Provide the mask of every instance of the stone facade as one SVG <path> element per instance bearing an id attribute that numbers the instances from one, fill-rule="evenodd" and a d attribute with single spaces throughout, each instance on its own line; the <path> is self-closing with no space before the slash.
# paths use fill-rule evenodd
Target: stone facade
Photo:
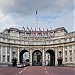
<path id="1" fill-rule="evenodd" d="M 12 63 L 12 60 L 14 57 L 17 58 L 17 63 L 23 63 L 20 61 L 23 61 L 23 53 L 28 52 L 29 54 L 29 62 L 31 66 L 35 64 L 34 62 L 35 59 L 37 63 L 36 65 L 39 65 L 41 62 L 41 65 L 45 66 L 46 65 L 52 65 L 50 64 L 53 63 L 55 64 L 52 64 L 54 67 L 54 65 L 57 66 L 58 64 L 58 59 L 61 58 L 62 60 L 62 64 L 69 66 L 74 66 L 75 64 L 75 32 L 72 32 L 68 33 L 68 31 L 63 27 L 59 27 L 61 28 L 57 28 L 54 30 L 48 30 L 47 28 L 46 32 L 44 29 L 43 31 L 39 29 L 39 31 L 35 31 L 37 30 L 33 31 L 33 30 L 28 28 L 25 30 L 26 29 L 20 30 L 16 28 L 5 29 L 4 31 L 0 33 L 0 63 Z M 37 57 L 38 56 L 40 57 Z"/>

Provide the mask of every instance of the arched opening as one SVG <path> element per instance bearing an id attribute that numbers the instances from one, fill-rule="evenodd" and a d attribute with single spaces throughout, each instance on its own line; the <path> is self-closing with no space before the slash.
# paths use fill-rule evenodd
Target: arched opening
<path id="1" fill-rule="evenodd" d="M 26 50 L 22 50 L 20 53 L 20 63 L 23 64 L 29 63 L 29 52 Z"/>
<path id="2" fill-rule="evenodd" d="M 45 64 L 48 66 L 54 66 L 55 64 L 55 54 L 53 50 L 47 50 L 45 54 L 45 58 L 46 58 Z"/>
<path id="3" fill-rule="evenodd" d="M 33 52 L 32 57 L 32 62 L 33 66 L 42 66 L 42 55 L 41 51 L 37 50 Z"/>

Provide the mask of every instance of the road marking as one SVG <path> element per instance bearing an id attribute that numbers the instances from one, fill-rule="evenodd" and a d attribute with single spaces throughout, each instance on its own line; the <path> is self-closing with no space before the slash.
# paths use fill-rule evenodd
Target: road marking
<path id="1" fill-rule="evenodd" d="M 46 71 L 46 66 L 45 69 Z"/>
<path id="2" fill-rule="evenodd" d="M 21 72 L 23 72 L 22 70 Z"/>
<path id="3" fill-rule="evenodd" d="M 21 73 L 20 71 L 19 73 Z"/>
<path id="4" fill-rule="evenodd" d="M 22 70 L 25 70 L 29 67 L 26 67 Z"/>
<path id="5" fill-rule="evenodd" d="M 46 73 L 48 73 L 47 70 Z"/>
<path id="6" fill-rule="evenodd" d="M 23 69 L 17 74 L 16 75 L 20 74 L 29 67 L 26 67 Z"/>
<path id="7" fill-rule="evenodd" d="M 45 65 L 45 71 L 47 75 L 49 75 L 47 69 Z"/>
<path id="8" fill-rule="evenodd" d="M 18 73 L 22 73 L 24 71 L 22 70 Z"/>
<path id="9" fill-rule="evenodd" d="M 26 67 L 20 71 L 19 74 L 20 74 L 29 67 Z M 17 73 L 16 75 L 18 75 Z"/>
<path id="10" fill-rule="evenodd" d="M 24 70 L 25 70 L 25 69 L 24 68 Z"/>

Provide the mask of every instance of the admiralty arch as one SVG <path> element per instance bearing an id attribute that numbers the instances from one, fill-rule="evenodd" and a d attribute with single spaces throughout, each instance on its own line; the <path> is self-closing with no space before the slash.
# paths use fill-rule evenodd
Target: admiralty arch
<path id="1" fill-rule="evenodd" d="M 51 66 L 49 65 L 53 66 L 57 66 L 58 65 L 58 61 L 61 59 L 62 60 L 62 64 L 66 65 L 67 66 L 74 66 L 75 64 L 75 32 L 73 31 L 74 32 L 69 32 L 63 27 L 57 28 L 53 30 L 49 30 L 49 29 L 46 30 L 42 29 L 44 30 L 39 29 L 38 31 L 31 28 L 29 30 L 28 26 L 26 30 L 23 28 L 22 30 L 15 28 L 11 28 L 3 30 L 5 31 L 0 32 L 0 64 L 5 63 L 12 64 L 12 59 L 15 58 L 17 59 L 17 64 L 20 63 L 26 62 L 28 59 L 28 61 L 31 67 L 32 66 L 34 65 L 39 66 L 44 66 L 46 65 Z"/>

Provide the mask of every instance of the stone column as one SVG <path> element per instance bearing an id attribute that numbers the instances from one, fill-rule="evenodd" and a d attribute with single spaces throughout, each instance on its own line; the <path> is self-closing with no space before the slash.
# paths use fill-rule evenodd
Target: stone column
<path id="1" fill-rule="evenodd" d="M 63 60 L 62 64 L 66 63 L 65 62 L 65 49 L 63 44 Z"/>
<path id="2" fill-rule="evenodd" d="M 55 51 L 55 66 L 59 65 L 58 64 L 57 58 L 58 59 L 57 53 L 57 49 L 59 48 L 56 48 Z"/>
<path id="3" fill-rule="evenodd" d="M 17 63 L 21 63 L 18 61 L 20 61 L 19 56 L 21 55 L 19 54 L 20 52 L 18 47 L 18 59 Z"/>
<path id="4" fill-rule="evenodd" d="M 12 61 L 12 52 L 10 47 L 9 46 L 10 52 L 10 64 Z"/>
<path id="5" fill-rule="evenodd" d="M 45 52 L 43 47 L 43 49 L 42 60 L 42 66 L 45 66 Z"/>
<path id="6" fill-rule="evenodd" d="M 68 45 L 67 54 L 67 62 L 70 63 L 69 56 L 70 56 L 69 53 L 69 47 Z"/>
<path id="7" fill-rule="evenodd" d="M 1 47 L 1 62 L 3 62 L 3 58 L 2 49 L 2 45 Z"/>
<path id="8" fill-rule="evenodd" d="M 30 60 L 30 66 L 32 66 L 32 50 L 30 50 L 30 58 L 29 56 Z"/>
<path id="9" fill-rule="evenodd" d="M 74 45 L 72 45 L 72 61 L 74 64 Z"/>
<path id="10" fill-rule="evenodd" d="M 7 62 L 7 47 L 5 47 L 5 62 Z"/>

